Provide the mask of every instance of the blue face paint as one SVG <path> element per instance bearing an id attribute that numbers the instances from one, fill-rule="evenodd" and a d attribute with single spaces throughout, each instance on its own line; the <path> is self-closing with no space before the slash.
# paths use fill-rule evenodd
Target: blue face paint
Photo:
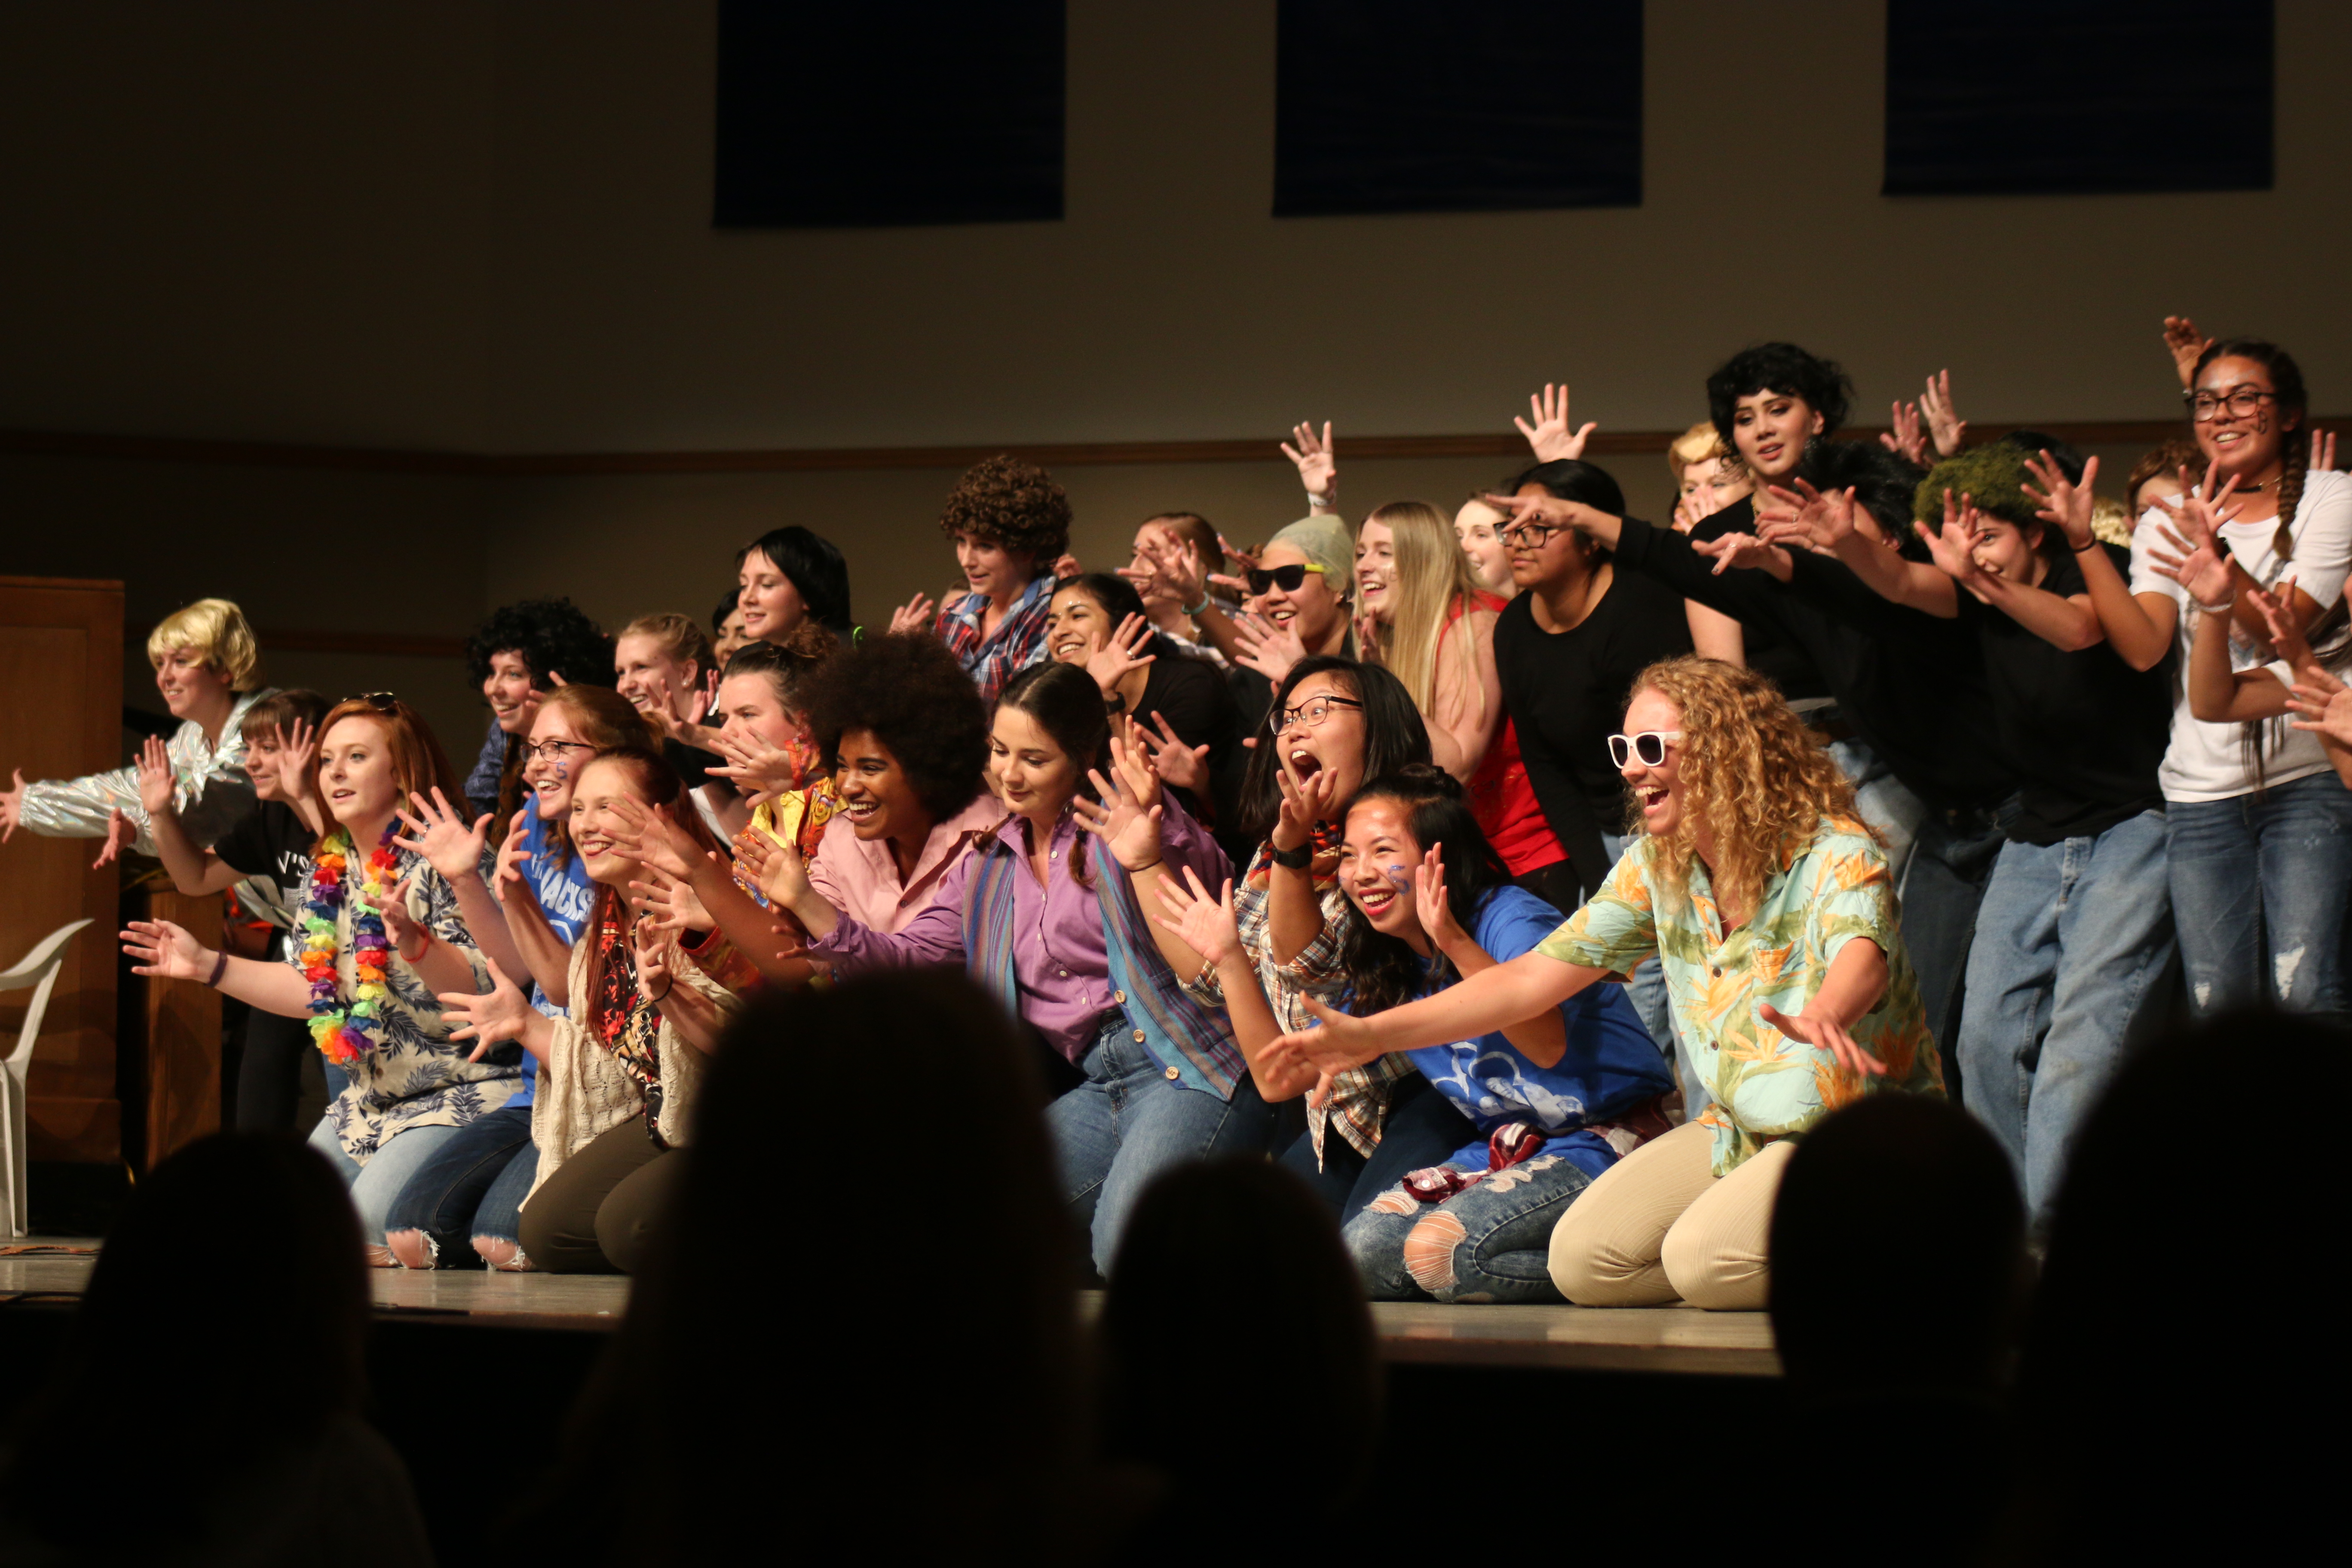
<path id="1" fill-rule="evenodd" d="M 1385 875 L 1401 889 L 1411 887 L 1413 879 L 1412 872 L 1405 867 L 1391 865 L 1383 868 Z"/>

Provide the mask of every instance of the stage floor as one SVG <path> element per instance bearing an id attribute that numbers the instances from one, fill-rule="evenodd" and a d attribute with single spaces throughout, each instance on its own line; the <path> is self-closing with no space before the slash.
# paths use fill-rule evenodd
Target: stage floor
<path id="1" fill-rule="evenodd" d="M 1710 1312 L 1682 1307 L 1610 1310 L 1560 1306 L 1443 1306 L 1428 1303 L 1381 1303 L 1372 1308 L 1384 1357 L 1392 1363 L 1431 1365 L 1541 1368 L 1778 1376 L 1780 1366 L 1766 1314 Z M 379 1316 L 405 1322 L 441 1320 L 478 1326 L 600 1331 L 613 1328 L 625 1310 L 629 1283 L 624 1277 L 378 1269 L 370 1271 L 372 1293 Z M 0 1306 L 68 1303 L 81 1293 L 95 1261 L 96 1242 L 87 1238 L 29 1238 L 0 1247 Z M 1090 1318 L 1100 1293 L 1085 1292 L 1081 1310 Z M 190 1280 L 190 1289 L 219 1289 L 219 1280 Z"/>

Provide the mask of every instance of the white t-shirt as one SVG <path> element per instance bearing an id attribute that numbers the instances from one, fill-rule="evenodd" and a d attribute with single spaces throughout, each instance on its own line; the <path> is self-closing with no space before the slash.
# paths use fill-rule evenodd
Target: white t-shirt
<path id="1" fill-rule="evenodd" d="M 2251 792 L 2257 784 L 2241 747 L 2242 724 L 2199 721 L 2189 711 L 2184 682 L 2198 616 L 2179 584 L 2157 573 L 2148 563 L 2148 551 L 2162 542 L 2157 525 L 2169 516 L 2161 507 L 2150 509 L 2134 532 L 2130 582 L 2132 593 L 2163 593 L 2179 605 L 2174 685 L 2175 705 L 2168 751 L 2159 772 L 2159 784 L 2168 801 L 2198 802 L 2230 798 Z M 2257 582 L 2269 588 L 2288 574 L 2323 610 L 2342 595 L 2352 565 L 2352 476 L 2327 470 L 2309 471 L 2291 531 L 2294 542 L 2292 561 L 2282 562 L 2273 550 L 2275 520 L 2225 524 L 2221 535 L 2235 559 Z M 2331 769 L 2316 736 L 2280 719 L 2265 722 L 2263 783 L 2274 785 Z M 2232 635 L 2232 668 L 2242 671 L 2272 662 Z"/>

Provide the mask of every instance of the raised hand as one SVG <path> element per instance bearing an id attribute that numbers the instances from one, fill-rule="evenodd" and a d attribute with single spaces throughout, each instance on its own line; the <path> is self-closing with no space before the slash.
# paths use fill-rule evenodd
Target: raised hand
<path id="1" fill-rule="evenodd" d="M 1802 548 L 1815 552 L 1829 553 L 1855 531 L 1854 488 L 1818 491 L 1810 482 L 1799 478 L 1794 490 L 1776 485 L 1769 489 L 1774 503 L 1758 511 L 1759 539 L 1769 544 Z"/>
<path id="2" fill-rule="evenodd" d="M 658 1006 L 676 982 L 678 968 L 684 957 L 673 930 L 642 917 L 632 923 L 631 940 L 640 996 L 649 1005 Z"/>
<path id="3" fill-rule="evenodd" d="M 381 910 L 386 938 L 394 954 L 404 963 L 414 964 L 430 944 L 432 932 L 411 914 L 408 902 L 414 877 L 412 873 L 398 883 L 386 897 Z M 413 941 L 415 944 L 415 952 L 409 951 Z"/>
<path id="4" fill-rule="evenodd" d="M 1441 845 L 1432 845 L 1413 870 L 1413 890 L 1416 917 L 1433 945 L 1442 952 L 1449 953 L 1468 937 L 1451 911 Z"/>
<path id="5" fill-rule="evenodd" d="M 1882 446 L 1917 467 L 1928 467 L 1927 441 L 1922 428 L 1917 406 L 1897 400 L 1892 405 L 1892 429 L 1879 436 Z"/>
<path id="6" fill-rule="evenodd" d="M 1337 807 L 1337 774 L 1325 768 L 1301 781 L 1288 759 L 1277 755 L 1277 784 L 1281 793 L 1277 819 L 1268 837 L 1276 849 L 1290 852 L 1310 843 L 1316 825 L 1333 816 Z"/>
<path id="7" fill-rule="evenodd" d="M 1150 869 L 1162 859 L 1160 782 L 1144 757 L 1142 745 L 1133 738 L 1131 721 L 1111 736 L 1110 746 L 1115 782 L 1097 770 L 1088 770 L 1099 799 L 1091 801 L 1079 797 L 1072 803 L 1080 828 L 1102 838 L 1118 863 L 1131 873 Z"/>
<path id="8" fill-rule="evenodd" d="M 919 592 L 906 604 L 894 610 L 888 627 L 890 635 L 931 630 L 938 605 L 928 596 Z"/>
<path id="9" fill-rule="evenodd" d="M 290 726 L 273 726 L 273 732 L 278 747 L 277 759 L 281 792 L 291 801 L 305 798 L 316 793 L 317 748 L 319 737 L 318 727 L 297 717 Z"/>
<path id="10" fill-rule="evenodd" d="M 1057 582 L 1084 574 L 1083 563 L 1073 554 L 1066 552 L 1055 558 L 1052 570 L 1054 580 Z"/>
<path id="11" fill-rule="evenodd" d="M 451 1040 L 472 1040 L 477 1043 L 467 1060 L 478 1061 L 493 1046 L 520 1037 L 535 1014 L 527 997 L 492 960 L 484 959 L 492 984 L 491 990 L 478 994 L 462 992 L 436 995 L 445 1019 L 458 1026 L 449 1032 Z"/>
<path id="12" fill-rule="evenodd" d="M 2164 548 L 2151 545 L 2147 558 L 2152 570 L 2180 584 L 2201 608 L 2217 612 L 2231 607 L 2236 594 L 2227 550 L 2221 538 L 2219 529 L 2236 517 L 2239 509 L 2230 504 L 2239 479 L 2234 474 L 2209 497 L 2204 489 L 2186 490 L 2167 519 L 2157 525 Z"/>
<path id="13" fill-rule="evenodd" d="M 1712 486 L 1702 486 L 1681 496 L 1674 510 L 1672 524 L 1675 531 L 1686 534 L 1691 533 L 1699 522 L 1723 510 L 1725 505 L 1720 493 Z"/>
<path id="14" fill-rule="evenodd" d="M 409 798 L 415 811 L 398 813 L 398 821 L 411 837 L 395 837 L 395 844 L 422 856 L 445 879 L 452 881 L 476 871 L 486 848 L 491 818 L 486 812 L 468 826 L 451 806 L 440 788 L 436 785 L 430 801 L 412 790 Z"/>
<path id="15" fill-rule="evenodd" d="M 2244 590 L 2244 596 L 2264 618 L 2274 655 L 2297 673 L 2320 668 L 2301 626 L 2290 612 L 2295 583 L 2294 574 L 2287 574 L 2274 589 L 2267 590 L 2250 584 Z"/>
<path id="16" fill-rule="evenodd" d="M 807 876 L 805 864 L 795 845 L 782 843 L 755 829 L 749 829 L 736 841 L 741 847 L 747 837 L 763 841 L 744 860 L 745 867 L 772 907 L 788 910 L 811 895 L 813 889 Z"/>
<path id="17" fill-rule="evenodd" d="M 524 841 L 528 817 L 528 808 L 514 813 L 497 856 L 491 889 L 502 904 L 509 900 L 510 889 L 519 890 L 525 897 L 536 900 L 536 891 L 530 882 L 526 868 L 530 857 Z"/>
<path id="18" fill-rule="evenodd" d="M 1533 422 L 1514 417 L 1514 425 L 1528 442 L 1538 462 L 1580 458 L 1598 424 L 1592 421 L 1572 430 L 1570 424 L 1570 387 L 1565 382 L 1555 386 L 1547 383 L 1540 395 L 1530 395 L 1530 405 Z"/>
<path id="19" fill-rule="evenodd" d="M 1381 1054 L 1370 1022 L 1335 1010 L 1308 993 L 1300 996 L 1307 1013 L 1318 1022 L 1318 1026 L 1285 1034 L 1271 1044 L 1260 1056 L 1261 1071 L 1269 1066 L 1288 1075 L 1303 1068 L 1319 1073 L 1338 1073 L 1372 1059 Z"/>
<path id="20" fill-rule="evenodd" d="M 1950 372 L 1947 368 L 1927 378 L 1919 405 L 1937 456 L 1948 458 L 1956 455 L 1961 447 L 1968 422 L 1958 417 L 1951 392 Z"/>
<path id="21" fill-rule="evenodd" d="M 160 739 L 151 736 L 144 741 L 135 760 L 140 804 L 151 816 L 166 811 L 173 806 L 175 781 L 167 749 Z"/>
<path id="22" fill-rule="evenodd" d="M 1244 571 L 1257 569 L 1263 564 L 1259 558 L 1265 545 L 1234 546 L 1220 532 L 1218 542 L 1221 552 L 1229 559 L 1239 563 Z M 1213 577 L 1213 581 L 1220 580 Z"/>
<path id="23" fill-rule="evenodd" d="M 1295 664 L 1307 657 L 1307 650 L 1293 626 L 1277 626 L 1272 622 L 1255 614 L 1245 614 L 1234 621 L 1238 664 L 1265 677 L 1278 687 Z"/>
<path id="24" fill-rule="evenodd" d="M 98 869 L 116 862 L 122 849 L 136 840 L 136 830 L 131 820 L 120 807 L 111 807 L 109 815 L 108 828 L 91 868 Z"/>
<path id="25" fill-rule="evenodd" d="M 1368 609 L 1360 612 L 1352 617 L 1352 625 L 1357 643 L 1358 658 L 1361 662 L 1380 663 L 1381 624 L 1376 612 Z"/>
<path id="26" fill-rule="evenodd" d="M 716 924 L 688 883 L 648 868 L 643 880 L 632 879 L 628 885 L 631 907 L 642 924 L 648 921 L 660 931 L 677 933 L 689 930 L 709 931 Z"/>
<path id="27" fill-rule="evenodd" d="M 1329 420 L 1325 422 L 1319 437 L 1311 424 L 1302 423 L 1293 428 L 1293 443 L 1282 443 L 1282 452 L 1297 466 L 1303 487 L 1311 499 L 1328 504 L 1336 488 L 1336 458 Z"/>
<path id="28" fill-rule="evenodd" d="M 777 748 L 755 737 L 747 740 L 723 730 L 709 731 L 706 748 L 722 756 L 722 765 L 708 769 L 709 773 L 727 779 L 751 805 L 765 804 L 803 786 L 813 770 L 814 750 L 796 742 L 791 749 Z"/>
<path id="29" fill-rule="evenodd" d="M 1104 643 L 1090 655 L 1085 666 L 1087 674 L 1094 679 L 1106 700 L 1117 695 L 1118 684 L 1130 672 L 1146 668 L 1154 662 L 1157 655 L 1137 651 L 1149 646 L 1155 633 L 1150 622 L 1141 616 L 1130 615 L 1123 619 Z"/>
<path id="30" fill-rule="evenodd" d="M 2071 548 L 2086 549 L 2093 539 L 2094 488 L 2099 460 L 2095 456 L 2086 461 L 2080 484 L 2074 483 L 2045 449 L 2037 458 L 2027 458 L 2025 466 L 2034 480 L 2020 486 L 2026 497 L 2037 505 L 2036 516 L 2044 522 L 2060 528 Z"/>
<path id="31" fill-rule="evenodd" d="M 9 789 L 0 792 L 0 843 L 5 843 L 20 824 L 22 806 L 26 785 L 21 768 L 12 769 L 13 783 Z"/>
<path id="32" fill-rule="evenodd" d="M 124 952 L 133 960 L 132 973 L 142 977 L 202 981 L 208 978 L 216 954 L 204 948 L 187 930 L 168 921 L 133 921 L 120 934 Z"/>
<path id="33" fill-rule="evenodd" d="M 1932 531 L 1923 521 L 1913 526 L 1928 547 L 1934 565 L 1981 599 L 1980 580 L 1987 575 L 1974 554 L 1979 521 L 1971 495 L 1964 493 L 1956 500 L 1948 488 L 1944 495 L 1944 519 L 1940 529 Z"/>
<path id="34" fill-rule="evenodd" d="M 2165 346 L 2174 363 L 2182 387 L 2187 390 L 2193 385 L 2196 366 L 2209 342 L 2191 318 L 2185 316 L 2168 316 L 2163 319 L 2163 339 Z"/>
<path id="35" fill-rule="evenodd" d="M 651 807 L 625 797 L 614 797 L 609 809 L 621 820 L 614 835 L 614 847 L 622 857 L 683 881 L 692 876 L 691 865 L 701 856 L 700 847 L 663 805 Z"/>
<path id="36" fill-rule="evenodd" d="M 1715 562 L 1712 574 L 1720 575 L 1732 567 L 1772 570 L 1786 560 L 1786 551 L 1780 545 L 1759 540 L 1755 535 L 1744 532 L 1729 532 L 1710 541 L 1693 541 L 1691 547 L 1694 552 L 1712 558 Z"/>
<path id="37" fill-rule="evenodd" d="M 2312 731 L 2344 747 L 2352 748 L 2352 690 L 2328 671 L 2315 666 L 2297 669 L 2298 678 L 2286 704 L 2294 715 L 2293 728 Z"/>
<path id="38" fill-rule="evenodd" d="M 2318 471 L 2333 471 L 2336 465 L 2336 433 L 2315 428 L 2311 433 L 2309 468 Z"/>
<path id="39" fill-rule="evenodd" d="M 1197 797 L 1208 787 L 1206 759 L 1212 748 L 1206 743 L 1194 747 L 1186 745 L 1161 714 L 1154 710 L 1149 717 L 1158 728 L 1158 733 L 1139 728 L 1138 740 L 1147 749 L 1153 772 L 1167 785 L 1190 791 Z"/>
<path id="40" fill-rule="evenodd" d="M 1165 913 L 1153 916 L 1155 923 L 1177 936 L 1189 947 L 1212 963 L 1220 963 L 1242 953 L 1234 903 L 1233 880 L 1226 878 L 1218 895 L 1212 895 L 1192 868 L 1184 868 L 1184 886 L 1172 877 L 1160 879 L 1157 892 Z"/>
<path id="41" fill-rule="evenodd" d="M 1827 1018 L 1787 1015 L 1769 1004 L 1759 1004 L 1758 1014 L 1762 1020 L 1787 1037 L 1812 1047 L 1830 1050 L 1841 1067 L 1858 1076 L 1883 1076 L 1887 1070 L 1884 1062 L 1862 1047 L 1843 1026 Z"/>

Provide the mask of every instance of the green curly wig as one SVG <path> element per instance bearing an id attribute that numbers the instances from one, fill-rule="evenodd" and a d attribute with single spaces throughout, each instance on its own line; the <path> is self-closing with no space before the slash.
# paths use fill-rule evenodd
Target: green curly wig
<path id="1" fill-rule="evenodd" d="M 1933 467 L 1914 493 L 1914 517 L 1934 528 L 1943 521 L 1943 496 L 1948 488 L 1956 498 L 1968 493 L 1980 511 L 2028 529 L 2037 526 L 2036 507 L 2021 487 L 2032 478 L 2025 466 L 2029 452 L 2004 440 L 1968 448 Z"/>

